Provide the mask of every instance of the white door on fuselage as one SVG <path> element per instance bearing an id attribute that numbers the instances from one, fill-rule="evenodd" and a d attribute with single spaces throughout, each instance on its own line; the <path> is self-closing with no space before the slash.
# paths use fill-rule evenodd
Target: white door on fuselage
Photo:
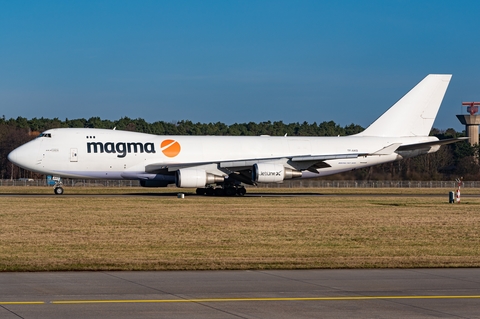
<path id="1" fill-rule="evenodd" d="M 78 162 L 78 149 L 76 148 L 71 148 L 70 153 L 70 162 Z"/>

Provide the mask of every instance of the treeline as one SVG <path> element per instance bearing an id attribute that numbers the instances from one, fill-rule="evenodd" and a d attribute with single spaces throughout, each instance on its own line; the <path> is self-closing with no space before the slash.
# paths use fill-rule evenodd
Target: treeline
<path id="1" fill-rule="evenodd" d="M 76 119 L 63 121 L 56 118 L 52 119 L 40 118 L 27 119 L 22 117 L 6 120 L 4 116 L 0 121 L 0 125 L 5 125 L 22 129 L 32 132 L 39 132 L 54 128 L 96 128 L 111 129 L 115 128 L 121 130 L 133 131 L 161 135 L 220 135 L 247 136 L 266 135 L 279 136 L 287 134 L 289 136 L 325 136 L 348 135 L 354 134 L 363 130 L 363 127 L 353 124 L 343 127 L 338 125 L 332 121 L 318 124 L 315 122 L 310 124 L 306 122 L 285 124 L 281 121 L 275 122 L 270 121 L 258 123 L 251 122 L 247 123 L 227 125 L 221 122 L 213 123 L 194 123 L 188 120 L 175 122 L 168 122 L 160 121 L 149 123 L 142 119 L 132 119 L 125 117 L 115 121 L 107 120 L 103 120 L 98 117 L 93 117 L 89 119 Z"/>
<path id="2" fill-rule="evenodd" d="M 94 117 L 87 119 L 69 119 L 61 120 L 57 118 L 52 119 L 38 118 L 29 119 L 21 117 L 7 119 L 3 116 L 0 120 L 0 178 L 4 179 L 29 177 L 30 178 L 41 178 L 41 176 L 21 169 L 8 162 L 7 156 L 10 151 L 24 143 L 36 137 L 40 132 L 54 128 L 97 128 L 126 130 L 161 135 L 215 135 L 254 136 L 263 135 L 282 136 L 286 134 L 290 136 L 341 136 L 355 134 L 361 132 L 364 128 L 358 125 L 352 124 L 343 127 L 332 121 L 318 123 L 283 123 L 282 121 L 253 123 L 237 123 L 229 125 L 220 122 L 214 123 L 196 123 L 186 120 L 175 122 L 168 122 L 160 121 L 149 123 L 142 119 L 133 119 L 126 117 L 112 121 Z M 468 142 L 461 142 L 442 147 L 438 152 L 396 162 L 354 171 L 325 178 L 340 179 L 365 180 L 449 180 L 453 178 L 462 177 L 467 180 L 476 180 L 480 179 L 479 150 L 478 146 L 471 147 Z M 463 132 L 457 132 L 452 129 L 443 130 L 433 129 L 431 133 L 441 139 L 464 136 Z"/>

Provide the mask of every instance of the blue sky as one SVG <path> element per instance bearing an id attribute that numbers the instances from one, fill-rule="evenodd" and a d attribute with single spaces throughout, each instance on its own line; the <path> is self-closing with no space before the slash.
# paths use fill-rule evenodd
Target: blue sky
<path id="1" fill-rule="evenodd" d="M 149 122 L 187 120 L 195 122 L 215 122 L 234 123 L 272 121 L 317 123 L 332 120 L 343 126 L 352 123 L 367 126 L 429 73 L 453 73 L 453 78 L 434 126 L 441 129 L 463 129 L 454 115 L 462 112 L 461 101 L 480 100 L 480 30 L 478 18 L 480 2 L 472 1 L 142 1 L 0 1 L 0 114 L 7 117 L 88 118 L 94 116 L 114 120 L 122 117 L 143 118 Z"/>

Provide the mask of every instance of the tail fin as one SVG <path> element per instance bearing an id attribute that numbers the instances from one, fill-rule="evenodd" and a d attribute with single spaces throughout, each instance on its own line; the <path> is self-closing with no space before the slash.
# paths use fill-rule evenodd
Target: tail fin
<path id="1" fill-rule="evenodd" d="M 436 116 L 450 81 L 452 75 L 446 74 L 431 74 L 427 76 L 366 129 L 356 136 L 377 136 L 392 137 L 415 136 L 428 136 L 433 125 Z"/>

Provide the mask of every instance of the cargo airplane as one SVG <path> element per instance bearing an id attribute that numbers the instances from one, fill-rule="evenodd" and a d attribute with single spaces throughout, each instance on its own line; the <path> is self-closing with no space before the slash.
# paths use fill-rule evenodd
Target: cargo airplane
<path id="1" fill-rule="evenodd" d="M 361 133 L 349 136 L 323 137 L 253 136 L 161 136 L 127 131 L 85 128 L 61 128 L 47 130 L 31 141 L 13 150 L 8 156 L 11 162 L 25 169 L 43 174 L 67 178 L 137 180 L 145 187 L 163 187 L 175 183 L 177 187 L 196 188 L 197 194 L 239 196 L 246 194 L 243 184 L 270 183 L 293 179 L 318 177 L 395 161 L 423 154 L 436 152 L 442 144 L 454 143 L 460 139 L 439 140 L 429 134 L 452 75 L 432 74 L 426 77 Z M 57 183 L 54 188 L 55 195 L 64 193 L 61 183 Z"/>

